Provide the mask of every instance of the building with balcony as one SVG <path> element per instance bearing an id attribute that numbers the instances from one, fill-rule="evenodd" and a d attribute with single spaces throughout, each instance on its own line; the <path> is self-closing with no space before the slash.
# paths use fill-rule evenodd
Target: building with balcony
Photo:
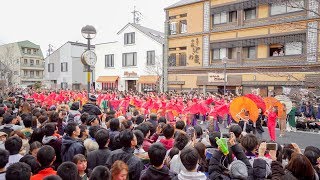
<path id="1" fill-rule="evenodd" d="M 116 41 L 106 43 L 96 44 L 95 52 L 97 56 L 97 63 L 95 67 L 96 73 L 96 89 L 107 90 L 118 90 L 122 91 L 135 90 L 141 92 L 155 92 L 162 91 L 163 57 L 163 50 L 164 34 L 155 30 L 137 24 L 129 23 L 119 31 L 115 37 Z"/>
<path id="2" fill-rule="evenodd" d="M 80 43 L 76 42 L 72 42 L 68 41 L 60 47 L 47 57 L 45 59 L 45 79 L 47 84 L 49 88 L 56 89 L 70 89 L 79 90 L 87 87 L 87 73 L 84 72 L 84 67 L 81 61 L 81 54 L 87 50 L 87 44 Z M 92 44 L 91 49 L 94 49 L 94 46 Z"/>
<path id="3" fill-rule="evenodd" d="M 305 88 L 314 89 L 319 87 L 320 70 L 319 53 L 319 0 L 290 0 L 286 1 L 268 0 L 182 0 L 164 9 L 166 13 L 165 33 L 166 37 L 164 54 L 167 59 L 164 63 L 166 84 L 166 90 L 196 90 L 206 92 L 223 92 L 224 80 L 223 74 L 226 66 L 226 79 L 227 91 L 235 93 L 250 93 L 252 89 L 260 88 L 260 94 L 264 96 L 282 94 L 283 87 L 291 88 Z M 226 60 L 225 67 L 222 59 Z"/>
<path id="4" fill-rule="evenodd" d="M 44 76 L 43 71 L 44 73 L 44 60 L 42 52 L 39 45 L 37 45 L 27 40 L 24 41 L 7 44 L 0 46 L 0 57 L 1 65 L 6 68 L 1 68 L 1 78 L 7 79 L 7 85 L 12 85 L 16 86 L 21 85 L 30 85 L 36 82 L 43 81 Z"/>

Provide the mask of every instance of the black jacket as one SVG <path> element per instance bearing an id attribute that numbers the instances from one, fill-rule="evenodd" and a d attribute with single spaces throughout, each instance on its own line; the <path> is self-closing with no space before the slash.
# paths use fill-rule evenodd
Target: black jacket
<path id="1" fill-rule="evenodd" d="M 163 168 L 159 170 L 155 168 L 151 165 L 146 169 L 141 172 L 140 180 L 170 180 L 174 177 L 177 175 L 174 172 L 170 171 L 168 167 L 164 166 Z"/>
<path id="2" fill-rule="evenodd" d="M 139 180 L 141 171 L 144 169 L 144 165 L 141 160 L 137 157 L 133 155 L 134 149 L 130 148 L 123 148 L 113 151 L 112 152 L 108 159 L 106 163 L 106 166 L 110 169 L 113 164 L 116 160 L 121 160 L 125 162 L 128 165 L 129 169 L 129 179 L 132 180 Z"/>
<path id="3" fill-rule="evenodd" d="M 105 149 L 100 149 L 92 151 L 87 154 L 87 158 L 88 168 L 89 169 L 93 170 L 96 166 L 102 165 L 106 165 L 105 164 L 108 158 L 111 154 L 111 151 L 107 148 L 103 148 Z"/>
<path id="4" fill-rule="evenodd" d="M 86 112 L 87 113 L 90 115 L 95 115 L 97 116 L 102 114 L 100 108 L 96 105 L 91 103 L 87 103 L 83 105 L 83 108 L 82 113 Z"/>
<path id="5" fill-rule="evenodd" d="M 260 114 L 256 122 L 256 131 L 260 134 L 264 132 L 264 130 L 262 126 L 263 121 L 265 117 L 265 115 L 261 114 Z"/>
<path id="6" fill-rule="evenodd" d="M 61 152 L 62 160 L 63 162 L 68 161 L 72 161 L 73 159 L 74 155 L 79 154 L 85 154 L 85 148 L 81 140 L 71 138 L 70 136 L 66 135 L 64 137 L 63 135 L 62 142 Z"/>

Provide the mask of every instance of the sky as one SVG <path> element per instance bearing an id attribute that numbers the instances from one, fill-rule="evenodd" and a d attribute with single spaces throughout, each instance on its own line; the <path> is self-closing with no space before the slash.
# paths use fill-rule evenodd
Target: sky
<path id="1" fill-rule="evenodd" d="M 87 25 L 93 25 L 97 31 L 97 37 L 91 42 L 94 44 L 113 41 L 116 37 L 116 33 L 128 23 L 133 21 L 133 17 L 132 12 L 135 5 L 137 10 L 141 12 L 142 16 L 141 25 L 163 32 L 164 28 L 165 14 L 164 9 L 179 0 L 89 0 L 9 0 L 1 2 L 1 7 L 0 15 L 1 19 L 0 32 L 0 45 L 20 41 L 28 40 L 36 44 L 40 45 L 45 56 L 49 44 L 53 45 L 53 49 L 55 50 L 68 41 L 76 41 L 86 43 L 86 41 L 81 34 L 81 28 Z"/>

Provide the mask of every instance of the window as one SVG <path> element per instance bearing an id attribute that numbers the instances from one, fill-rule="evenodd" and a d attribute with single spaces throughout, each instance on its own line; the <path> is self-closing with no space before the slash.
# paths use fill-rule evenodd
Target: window
<path id="1" fill-rule="evenodd" d="M 252 8 L 244 10 L 245 16 L 245 20 L 255 19 L 256 17 L 256 8 Z"/>
<path id="2" fill-rule="evenodd" d="M 237 49 L 235 48 L 228 48 L 228 59 L 236 59 L 237 57 Z"/>
<path id="3" fill-rule="evenodd" d="M 252 46 L 253 47 L 243 47 L 243 58 L 246 59 L 255 59 L 256 57 L 256 47 Z"/>
<path id="4" fill-rule="evenodd" d="M 27 54 L 31 54 L 31 49 L 27 49 Z"/>
<path id="5" fill-rule="evenodd" d="M 237 11 L 233 11 L 229 12 L 229 22 L 236 22 L 237 20 Z"/>
<path id="6" fill-rule="evenodd" d="M 14 75 L 18 75 L 18 71 L 14 71 Z"/>
<path id="7" fill-rule="evenodd" d="M 177 34 L 177 22 L 171 22 L 170 25 L 170 34 L 173 35 Z"/>
<path id="8" fill-rule="evenodd" d="M 54 72 L 54 63 L 49 63 L 48 66 L 48 72 Z"/>
<path id="9" fill-rule="evenodd" d="M 270 50 L 270 56 L 275 57 L 281 56 L 294 55 L 298 55 L 302 54 L 303 50 L 303 46 L 302 42 L 289 42 L 291 43 L 279 44 L 273 44 L 269 46 Z"/>
<path id="10" fill-rule="evenodd" d="M 28 60 L 26 59 L 24 59 L 24 64 L 28 64 Z"/>
<path id="11" fill-rule="evenodd" d="M 38 60 L 36 60 L 36 65 L 39 65 L 40 63 L 40 61 Z"/>
<path id="12" fill-rule="evenodd" d="M 61 62 L 61 72 L 67 72 L 68 70 L 68 63 L 67 62 L 63 62 L 62 64 Z"/>
<path id="13" fill-rule="evenodd" d="M 106 69 L 108 67 L 114 67 L 114 54 L 108 54 L 110 55 L 105 55 L 105 65 Z"/>
<path id="14" fill-rule="evenodd" d="M 180 20 L 180 25 L 181 33 L 187 33 L 187 21 L 186 20 L 182 20 L 181 22 Z"/>
<path id="15" fill-rule="evenodd" d="M 135 42 L 135 32 L 131 32 L 133 33 L 125 33 L 124 36 L 124 42 L 125 46 L 127 44 L 134 44 Z"/>
<path id="16" fill-rule="evenodd" d="M 186 53 L 179 53 L 179 66 L 186 66 L 186 62 L 187 58 L 186 57 Z"/>
<path id="17" fill-rule="evenodd" d="M 176 66 L 176 55 L 177 54 L 173 53 L 171 54 L 170 55 L 168 60 L 168 64 L 171 68 L 171 66 Z"/>
<path id="18" fill-rule="evenodd" d="M 147 51 L 147 65 L 155 65 L 155 51 L 154 50 L 152 51 Z"/>
<path id="19" fill-rule="evenodd" d="M 225 57 L 227 56 L 227 50 L 226 48 L 222 48 L 220 49 L 213 49 L 213 53 L 212 60 L 220 60 Z"/>
<path id="20" fill-rule="evenodd" d="M 137 64 L 137 53 L 135 52 L 133 53 L 123 53 L 122 64 L 123 62 L 123 67 L 132 66 L 136 66 Z"/>
<path id="21" fill-rule="evenodd" d="M 213 19 L 213 24 L 220 24 L 228 22 L 227 21 L 227 13 L 226 12 L 222 12 L 220 13 L 212 15 L 214 16 Z"/>
<path id="22" fill-rule="evenodd" d="M 34 77 L 34 71 L 30 71 L 30 77 Z"/>
<path id="23" fill-rule="evenodd" d="M 304 7 L 304 0 L 291 0 L 293 1 L 283 2 L 271 4 L 271 15 L 275 15 L 288 13 L 293 12 L 302 11 Z"/>
<path id="24" fill-rule="evenodd" d="M 36 71 L 36 76 L 39 77 L 40 73 L 39 71 Z"/>
<path id="25" fill-rule="evenodd" d="M 28 72 L 26 71 L 24 71 L 24 76 L 27 76 L 28 74 Z"/>
<path id="26" fill-rule="evenodd" d="M 33 66 L 34 64 L 34 60 L 30 59 L 30 66 Z"/>

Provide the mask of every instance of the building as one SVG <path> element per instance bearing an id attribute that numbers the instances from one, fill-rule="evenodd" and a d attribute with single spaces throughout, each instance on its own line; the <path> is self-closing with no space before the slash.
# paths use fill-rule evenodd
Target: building
<path id="1" fill-rule="evenodd" d="M 39 45 L 37 45 L 27 40 L 3 45 L 0 46 L 1 79 L 6 79 L 7 83 L 6 84 L 10 86 L 16 86 L 31 85 L 35 83 L 43 80 L 44 65 L 44 61 L 42 52 Z"/>
<path id="2" fill-rule="evenodd" d="M 165 72 L 164 77 L 167 90 L 196 90 L 206 92 L 218 92 L 223 93 L 224 85 L 224 72 L 226 68 L 226 89 L 231 92 L 238 93 L 250 93 L 252 89 L 260 88 L 260 95 L 265 96 L 269 95 L 282 94 L 283 88 L 305 88 L 314 89 L 319 87 L 320 70 L 318 54 L 319 50 L 319 16 L 319 0 L 293 0 L 287 1 L 269 0 L 181 0 L 165 9 L 166 14 L 165 33 L 165 48 L 164 55 L 167 59 L 164 63 Z"/>
<path id="3" fill-rule="evenodd" d="M 115 89 L 122 91 L 127 90 L 150 91 L 160 91 L 162 88 L 162 70 L 164 34 L 162 33 L 134 23 L 129 23 L 118 32 L 116 38 L 115 42 L 96 44 L 95 52 L 97 56 L 97 63 L 95 67 L 96 73 L 96 89 L 100 89 L 104 90 Z"/>
<path id="4" fill-rule="evenodd" d="M 68 41 L 60 47 L 47 57 L 45 59 L 45 65 L 46 69 L 45 74 L 45 81 L 49 84 L 49 88 L 58 89 L 71 89 L 78 90 L 82 89 L 87 88 L 87 73 L 84 72 L 84 67 L 81 61 L 81 54 L 87 50 L 87 44 L 75 42 Z M 92 45 L 90 49 L 95 49 Z"/>

